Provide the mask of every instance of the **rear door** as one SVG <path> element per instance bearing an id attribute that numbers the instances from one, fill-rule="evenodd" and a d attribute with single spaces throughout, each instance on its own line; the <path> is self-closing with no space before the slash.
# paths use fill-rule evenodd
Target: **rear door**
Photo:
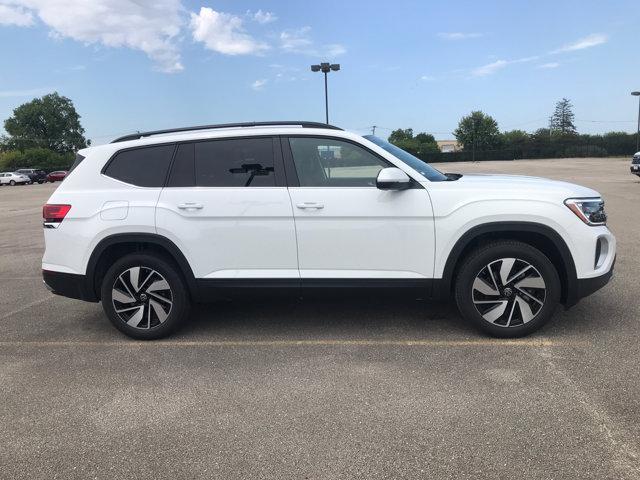
<path id="1" fill-rule="evenodd" d="M 216 139 L 179 144 L 174 159 L 167 185 L 162 191 L 156 210 L 156 225 L 158 233 L 170 239 L 182 250 L 197 278 L 217 280 L 273 279 L 292 280 L 292 285 L 297 285 L 299 277 L 297 262 L 295 230 L 291 205 L 285 182 L 279 141 L 272 136 Z"/>

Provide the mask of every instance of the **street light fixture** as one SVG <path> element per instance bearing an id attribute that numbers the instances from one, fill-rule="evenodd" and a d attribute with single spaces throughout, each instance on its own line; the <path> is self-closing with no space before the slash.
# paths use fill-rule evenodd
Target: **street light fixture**
<path id="1" fill-rule="evenodd" d="M 639 97 L 638 122 L 637 125 L 637 135 L 636 148 L 636 152 L 640 151 L 640 95 L 640 91 L 634 91 L 630 93 L 632 94 L 631 95 Z"/>
<path id="2" fill-rule="evenodd" d="M 317 72 L 321 71 L 324 75 L 325 99 L 325 103 L 326 123 L 329 124 L 328 107 L 328 97 L 327 78 L 327 74 L 331 71 L 340 71 L 340 64 L 331 64 L 326 62 L 318 64 L 315 65 L 311 65 L 311 72 Z"/>

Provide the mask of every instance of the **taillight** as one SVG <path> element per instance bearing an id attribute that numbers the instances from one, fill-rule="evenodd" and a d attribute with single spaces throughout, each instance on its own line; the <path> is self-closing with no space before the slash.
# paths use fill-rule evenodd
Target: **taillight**
<path id="1" fill-rule="evenodd" d="M 71 205 L 55 204 L 45 204 L 43 207 L 43 218 L 45 223 L 60 223 L 65 217 L 71 208 Z"/>

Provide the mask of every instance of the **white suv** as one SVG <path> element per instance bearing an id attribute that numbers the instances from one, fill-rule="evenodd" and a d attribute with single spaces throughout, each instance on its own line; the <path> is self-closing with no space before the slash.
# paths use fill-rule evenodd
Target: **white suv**
<path id="1" fill-rule="evenodd" d="M 297 295 L 365 292 L 379 297 L 399 293 L 426 299 L 454 298 L 463 316 L 488 333 L 500 337 L 522 336 L 543 326 L 561 302 L 567 307 L 606 284 L 613 274 L 616 240 L 605 225 L 604 203 L 596 191 L 569 183 L 522 176 L 445 174 L 374 135 L 363 137 L 329 125 L 306 122 L 266 122 L 245 124 L 216 125 L 140 133 L 80 151 L 72 170 L 43 208 L 46 248 L 42 264 L 44 281 L 54 293 L 88 301 L 101 301 L 108 317 L 118 329 L 135 338 L 150 339 L 166 335 L 187 319 L 190 303 L 237 296 L 245 298 L 284 291 Z"/>

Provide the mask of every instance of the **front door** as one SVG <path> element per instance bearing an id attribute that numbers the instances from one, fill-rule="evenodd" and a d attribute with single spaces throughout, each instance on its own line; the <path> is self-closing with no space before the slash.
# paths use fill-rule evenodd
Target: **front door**
<path id="1" fill-rule="evenodd" d="M 289 186 L 296 228 L 299 267 L 303 284 L 313 284 L 312 280 L 337 280 L 341 283 L 355 283 L 359 280 L 427 280 L 433 277 L 434 241 L 434 223 L 431 204 L 427 191 L 417 181 L 413 188 L 401 191 L 387 191 L 376 189 L 376 179 L 380 169 L 395 166 L 373 152 L 355 143 L 327 137 L 293 136 L 283 140 L 286 161 L 293 163 L 299 186 Z"/>

